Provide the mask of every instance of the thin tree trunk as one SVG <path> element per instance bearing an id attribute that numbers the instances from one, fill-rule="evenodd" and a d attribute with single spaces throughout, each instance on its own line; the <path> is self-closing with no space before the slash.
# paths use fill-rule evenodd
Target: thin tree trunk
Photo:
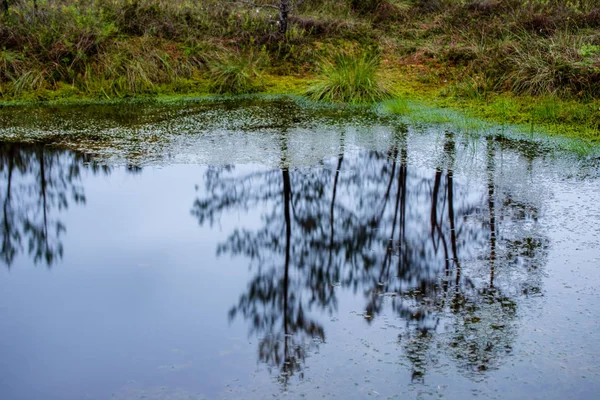
<path id="1" fill-rule="evenodd" d="M 288 23 L 290 8 L 290 0 L 280 0 L 279 13 L 279 32 L 283 37 L 286 33 L 288 28 Z"/>

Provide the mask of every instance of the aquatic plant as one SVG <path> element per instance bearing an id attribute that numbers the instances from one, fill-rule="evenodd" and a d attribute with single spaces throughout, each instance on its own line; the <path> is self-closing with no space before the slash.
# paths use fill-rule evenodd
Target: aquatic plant
<path id="1" fill-rule="evenodd" d="M 330 59 L 321 59 L 320 66 L 321 77 L 307 89 L 306 95 L 313 100 L 318 100 L 356 104 L 372 103 L 392 98 L 392 90 L 382 83 L 378 75 L 379 57 L 368 52 L 362 52 L 358 54 L 343 52 L 339 52 Z"/>

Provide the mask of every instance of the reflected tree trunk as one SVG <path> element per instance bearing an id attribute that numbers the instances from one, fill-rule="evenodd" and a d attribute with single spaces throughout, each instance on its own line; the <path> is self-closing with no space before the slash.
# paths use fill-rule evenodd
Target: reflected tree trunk
<path id="1" fill-rule="evenodd" d="M 450 274 L 450 267 L 448 245 L 442 229 L 441 222 L 438 218 L 439 195 L 442 179 L 442 170 L 438 168 L 435 173 L 434 184 L 432 192 L 431 221 L 431 236 L 434 250 L 437 252 L 439 247 L 439 242 L 441 242 L 444 253 L 444 272 L 447 279 Z M 445 293 L 448 288 L 448 279 L 443 280 L 443 289 Z M 437 241 L 436 238 L 436 232 L 437 234 Z"/>
<path id="2" fill-rule="evenodd" d="M 62 257 L 62 244 L 59 236 L 67 230 L 58 216 L 67 209 L 71 199 L 75 204 L 85 204 L 85 195 L 80 184 L 81 172 L 85 157 L 72 152 L 56 151 L 43 145 L 5 144 L 0 146 L 0 170 L 3 180 L 3 185 L 0 189 L 1 207 L 0 216 L 3 220 L 0 224 L 0 232 L 3 236 L 1 258 L 9 267 L 14 260 L 15 255 L 25 248 L 35 263 L 42 261 L 50 267 L 56 259 Z M 100 172 L 95 165 L 89 165 L 93 173 Z"/>
<path id="3" fill-rule="evenodd" d="M 11 242 L 12 232 L 10 218 L 11 218 L 10 205 L 11 200 L 12 180 L 14 165 L 14 150 L 12 146 L 10 146 L 8 154 L 7 179 L 7 187 L 3 207 L 3 235 L 2 254 L 4 255 L 8 265 L 10 266 L 14 255 L 16 251 Z"/>
<path id="4" fill-rule="evenodd" d="M 43 238 L 45 249 L 49 249 L 48 240 L 48 233 L 47 224 L 48 226 L 47 217 L 47 184 L 45 163 L 44 156 L 44 151 L 43 147 L 40 147 L 39 155 L 40 171 L 40 194 L 42 198 L 43 216 Z"/>
<path id="5" fill-rule="evenodd" d="M 394 163 L 392 169 L 392 173 L 388 190 L 391 188 L 391 184 L 395 176 L 396 158 L 400 155 L 400 165 L 397 178 L 397 183 L 398 187 L 396 193 L 396 199 L 394 207 L 393 217 L 388 249 L 384 258 L 380 274 L 379 281 L 381 282 L 384 276 L 388 275 L 391 262 L 391 257 L 394 250 L 394 240 L 397 226 L 399 229 L 399 234 L 397 243 L 399 254 L 398 269 L 397 274 L 399 275 L 405 252 L 404 248 L 407 243 L 403 243 L 404 235 L 406 208 L 407 168 L 407 158 L 406 139 L 400 137 L 396 139 L 401 143 L 395 143 L 393 152 L 394 156 Z M 386 192 L 386 197 L 389 195 Z"/>
<path id="6" fill-rule="evenodd" d="M 453 177 L 453 173 L 449 170 L 447 175 L 448 195 L 448 215 L 450 227 L 450 237 L 453 260 L 456 267 L 456 285 L 458 286 L 460 282 L 461 272 L 460 264 L 458 256 L 457 241 L 457 237 L 455 224 L 454 205 L 454 196 Z"/>
<path id="7" fill-rule="evenodd" d="M 493 138 L 487 138 L 487 181 L 488 199 L 489 219 L 490 237 L 489 241 L 490 249 L 490 288 L 494 288 L 494 287 L 496 252 L 496 243 L 497 239 L 496 232 L 496 221 L 495 198 L 494 175 L 494 158 L 495 154 L 494 147 Z"/>
<path id="8" fill-rule="evenodd" d="M 286 383 L 287 381 L 287 373 L 286 366 L 290 365 L 290 342 L 292 334 L 289 327 L 290 312 L 289 299 L 289 274 L 291 254 L 292 216 L 291 218 L 292 198 L 292 194 L 290 174 L 287 158 L 288 144 L 288 136 L 286 131 L 282 136 L 281 141 L 281 166 L 283 193 L 283 199 L 285 227 L 285 234 L 286 238 L 285 243 L 284 275 L 283 280 L 283 319 L 284 337 L 283 370 L 286 375 Z"/>
<path id="9" fill-rule="evenodd" d="M 398 151 L 398 147 L 396 143 L 395 142 L 388 154 L 388 157 L 392 159 L 392 168 L 390 174 L 389 179 L 385 193 L 383 199 L 381 206 L 381 210 L 377 219 L 378 223 L 381 221 L 389 200 L 391 191 L 395 177 L 395 173 L 397 165 L 397 160 L 399 152 Z"/>
<path id="10" fill-rule="evenodd" d="M 338 157 L 338 161 L 334 178 L 333 188 L 332 193 L 332 197 L 330 209 L 330 235 L 329 254 L 328 267 L 330 269 L 333 255 L 333 249 L 335 233 L 335 219 L 334 215 L 335 207 L 335 203 L 340 172 L 342 165 L 344 157 L 344 135 L 342 132 L 341 137 L 341 146 L 340 151 Z"/>
<path id="11" fill-rule="evenodd" d="M 398 258 L 398 271 L 397 269 L 398 276 L 402 276 L 404 271 L 402 270 L 409 267 L 406 236 L 406 222 L 407 200 L 407 183 L 408 167 L 407 163 L 408 159 L 407 154 L 406 143 L 403 143 L 401 151 L 401 162 L 399 174 L 399 180 L 398 184 L 401 189 L 400 208 L 400 213 L 398 247 L 399 251 Z"/>
<path id="12" fill-rule="evenodd" d="M 285 226 L 286 234 L 286 243 L 283 288 L 283 313 L 284 335 L 284 366 L 287 365 L 289 357 L 289 342 L 290 338 L 289 325 L 288 305 L 289 287 L 289 268 L 290 264 L 291 242 L 291 185 L 289 173 L 288 169 L 282 169 L 283 189 Z"/>
<path id="13" fill-rule="evenodd" d="M 458 255 L 457 240 L 457 235 L 455 223 L 454 196 L 454 185 L 453 174 L 455 155 L 455 145 L 454 134 L 450 132 L 446 132 L 446 141 L 444 148 L 448 161 L 447 182 L 448 204 L 448 215 L 450 227 L 450 238 L 453 260 L 456 270 L 456 286 L 459 285 L 461 277 L 461 268 Z"/>

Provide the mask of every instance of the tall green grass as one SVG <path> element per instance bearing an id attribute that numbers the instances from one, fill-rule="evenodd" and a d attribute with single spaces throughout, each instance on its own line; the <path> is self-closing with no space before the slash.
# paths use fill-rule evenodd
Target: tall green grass
<path id="1" fill-rule="evenodd" d="M 507 57 L 512 67 L 506 77 L 515 91 L 534 95 L 580 95 L 592 96 L 600 94 L 600 45 L 600 34 L 585 36 L 562 31 L 548 38 L 541 38 L 523 37 L 520 41 L 521 45 L 515 47 L 513 53 Z"/>
<path id="2" fill-rule="evenodd" d="M 221 53 L 216 53 L 209 62 L 210 89 L 213 93 L 222 94 L 243 94 L 257 92 L 263 89 L 263 69 L 269 63 L 264 54 L 252 51 L 245 53 L 239 52 Z"/>
<path id="3" fill-rule="evenodd" d="M 35 9 L 32 1 L 11 1 L 8 13 L 0 13 L 0 96 L 4 99 L 45 99 L 65 93 L 88 97 L 122 97 L 141 94 L 201 93 L 246 93 L 264 90 L 285 90 L 285 76 L 294 75 L 296 82 L 319 76 L 306 92 L 312 99 L 355 104 L 371 103 L 391 97 L 391 90 L 377 72 L 403 73 L 429 90 L 435 90 L 451 104 L 480 104 L 495 118 L 509 121 L 532 116 L 537 121 L 552 121 L 600 127 L 600 3 L 595 0 L 303 0 L 292 13 L 288 33 L 284 39 L 276 35 L 277 10 L 248 6 L 247 2 L 210 0 L 37 0 Z M 518 113 L 505 104 L 495 105 L 494 99 L 508 91 L 544 99 L 557 96 L 562 102 L 558 111 L 555 105 L 543 104 L 537 112 L 520 105 Z M 360 49 L 377 48 L 381 59 Z M 271 85 L 264 89 L 263 74 Z M 268 0 L 255 0 L 257 4 L 273 3 Z M 344 49 L 332 55 L 331 49 Z"/>
<path id="4" fill-rule="evenodd" d="M 392 98 L 392 90 L 381 81 L 381 77 L 378 75 L 379 57 L 367 52 L 356 53 L 339 52 L 330 59 L 323 59 L 319 66 L 321 75 L 318 81 L 311 85 L 306 92 L 307 97 L 317 101 L 340 102 L 352 104 L 368 104 Z"/>

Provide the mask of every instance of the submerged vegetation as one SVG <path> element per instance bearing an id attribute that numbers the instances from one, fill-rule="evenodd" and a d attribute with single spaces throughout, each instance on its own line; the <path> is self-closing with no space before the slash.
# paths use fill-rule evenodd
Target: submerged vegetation
<path id="1" fill-rule="evenodd" d="M 293 2 L 282 34 L 278 1 L 175 0 L 44 0 L 2 1 L 0 17 L 0 97 L 4 100 L 109 99 L 148 95 L 270 92 L 307 93 L 314 99 L 358 103 L 387 99 L 392 92 L 401 97 L 437 105 L 464 108 L 473 114 L 503 122 L 541 125 L 555 130 L 576 129 L 598 141 L 600 125 L 600 6 L 596 0 L 308 0 Z"/>

